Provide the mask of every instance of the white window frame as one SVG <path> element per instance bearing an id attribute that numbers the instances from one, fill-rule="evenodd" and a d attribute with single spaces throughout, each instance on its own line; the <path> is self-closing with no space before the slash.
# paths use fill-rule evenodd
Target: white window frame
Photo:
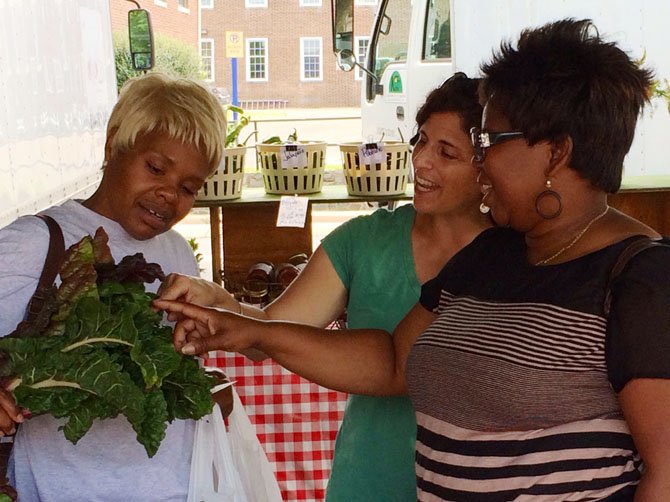
<path id="1" fill-rule="evenodd" d="M 268 38 L 245 38 L 245 50 L 246 82 L 267 82 L 269 78 L 269 55 Z M 252 78 L 251 75 L 250 52 L 250 46 L 252 42 L 263 42 L 265 51 L 265 78 Z"/>
<path id="2" fill-rule="evenodd" d="M 355 0 L 354 5 L 359 6 L 374 6 L 378 5 L 378 0 Z"/>
<path id="3" fill-rule="evenodd" d="M 268 6 L 268 0 L 261 0 L 262 3 L 252 3 L 252 0 L 245 0 L 245 8 L 249 9 L 252 8 L 267 8 Z"/>
<path id="4" fill-rule="evenodd" d="M 371 36 L 354 36 L 355 50 L 355 54 L 357 62 L 362 66 L 365 66 L 367 57 L 363 61 L 360 57 L 360 41 L 367 41 L 368 45 L 367 44 L 366 55 L 370 46 Z M 355 67 L 355 80 L 363 80 L 366 74 L 365 71 L 358 67 Z"/>
<path id="5" fill-rule="evenodd" d="M 200 0 L 200 8 L 203 9 L 213 9 L 214 7 L 214 0 Z"/>
<path id="6" fill-rule="evenodd" d="M 323 37 L 300 37 L 300 80 L 306 82 L 323 81 Z M 309 78 L 305 76 L 305 55 L 304 51 L 305 47 L 305 42 L 309 40 L 317 40 L 319 43 L 319 77 L 309 77 Z"/>
<path id="7" fill-rule="evenodd" d="M 178 12 L 188 14 L 190 14 L 190 9 L 189 7 L 185 7 L 179 4 L 179 0 L 177 3 L 177 8 Z M 187 3 L 188 5 L 188 0 Z"/>
<path id="8" fill-rule="evenodd" d="M 322 0 L 300 0 L 299 2 L 299 6 L 302 7 L 321 7 L 322 5 Z M 310 1 L 313 2 L 317 2 L 315 3 L 309 3 Z"/>
<path id="9" fill-rule="evenodd" d="M 165 0 L 154 0 L 154 4 L 157 6 L 164 8 L 167 8 L 167 1 Z"/>
<path id="10" fill-rule="evenodd" d="M 200 43 L 200 57 L 202 62 L 203 58 L 202 51 L 202 42 L 210 42 L 211 54 L 209 57 L 211 59 L 210 63 L 211 73 L 211 78 L 205 78 L 204 81 L 211 82 L 215 81 L 215 42 L 214 38 L 201 38 Z"/>

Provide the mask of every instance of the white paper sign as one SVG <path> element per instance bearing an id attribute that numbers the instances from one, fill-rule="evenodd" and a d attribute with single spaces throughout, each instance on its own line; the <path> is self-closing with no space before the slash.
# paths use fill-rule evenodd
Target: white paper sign
<path id="1" fill-rule="evenodd" d="M 304 147 L 297 145 L 284 145 L 280 147 L 281 166 L 283 169 L 303 167 L 307 166 L 307 154 Z"/>
<path id="2" fill-rule="evenodd" d="M 365 165 L 378 164 L 384 164 L 386 161 L 386 156 L 384 152 L 384 148 L 383 144 L 377 143 L 364 143 L 359 146 L 359 156 L 361 163 Z"/>
<path id="3" fill-rule="evenodd" d="M 276 227 L 291 227 L 304 228 L 307 214 L 309 200 L 307 197 L 291 196 L 281 196 Z"/>

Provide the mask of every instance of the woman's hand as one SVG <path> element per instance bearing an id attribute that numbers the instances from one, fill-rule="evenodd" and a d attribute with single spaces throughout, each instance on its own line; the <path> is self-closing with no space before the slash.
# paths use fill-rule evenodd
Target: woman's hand
<path id="1" fill-rule="evenodd" d="M 25 420 L 21 409 L 16 404 L 13 394 L 4 388 L 0 388 L 0 436 L 10 435 L 16 433 L 16 424 L 21 423 Z"/>
<path id="2" fill-rule="evenodd" d="M 174 329 L 173 340 L 176 350 L 184 354 L 202 354 L 214 350 L 221 350 L 233 352 L 241 352 L 255 347 L 258 339 L 259 331 L 263 326 L 263 322 L 216 309 L 200 307 L 189 303 L 157 299 L 152 303 L 156 309 L 168 311 L 168 318 L 178 319 Z"/>
<path id="3" fill-rule="evenodd" d="M 161 300 L 177 301 L 209 307 L 218 307 L 227 309 L 235 312 L 239 312 L 239 302 L 227 291 L 222 287 L 212 282 L 200 278 L 174 273 L 167 276 L 158 290 L 158 295 Z M 172 312 L 168 312 L 168 320 L 172 321 L 176 321 L 180 319 L 179 314 Z"/>

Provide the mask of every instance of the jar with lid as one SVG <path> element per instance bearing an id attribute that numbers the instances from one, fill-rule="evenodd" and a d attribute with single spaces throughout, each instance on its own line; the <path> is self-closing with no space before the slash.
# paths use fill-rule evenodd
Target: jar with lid
<path id="1" fill-rule="evenodd" d="M 299 272 L 303 270 L 308 260 L 308 255 L 304 253 L 300 253 L 290 257 L 287 262 L 298 268 Z"/>
<path id="2" fill-rule="evenodd" d="M 268 302 L 268 292 L 271 285 L 275 280 L 275 266 L 271 262 L 263 261 L 256 263 L 250 267 L 243 285 L 243 302 L 251 304 L 261 306 Z"/>
<path id="3" fill-rule="evenodd" d="M 300 272 L 300 270 L 297 266 L 290 263 L 282 263 L 277 267 L 276 274 L 277 281 L 283 289 L 287 288 L 292 281 L 297 277 Z"/>
<path id="4" fill-rule="evenodd" d="M 246 279 L 249 280 L 256 280 L 260 281 L 265 282 L 269 284 L 275 281 L 275 267 L 273 263 L 268 261 L 262 261 L 256 263 L 249 268 Z"/>

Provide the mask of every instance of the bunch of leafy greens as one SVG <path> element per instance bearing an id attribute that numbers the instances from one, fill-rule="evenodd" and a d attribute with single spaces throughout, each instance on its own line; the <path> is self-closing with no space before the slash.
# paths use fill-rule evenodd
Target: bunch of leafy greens
<path id="1" fill-rule="evenodd" d="M 176 419 L 198 419 L 210 412 L 214 403 L 209 390 L 216 383 L 193 359 L 177 354 L 172 343 L 171 328 L 160 325 L 161 317 L 150 308 L 154 295 L 144 292 L 144 283 L 164 278 L 159 265 L 147 263 L 141 253 L 125 257 L 116 265 L 107 244 L 107 235 L 101 227 L 93 238 L 87 236 L 68 250 L 60 273 L 62 282 L 59 288 L 52 287 L 46 295 L 47 300 L 34 321 L 21 323 L 12 334 L 0 340 L 1 361 L 0 373 L 12 377 L 10 387 L 18 404 L 35 415 L 47 413 L 66 420 L 62 429 L 66 438 L 75 443 L 85 435 L 96 419 L 112 418 L 124 414 L 150 458 L 156 453 L 165 434 L 167 423 Z"/>

